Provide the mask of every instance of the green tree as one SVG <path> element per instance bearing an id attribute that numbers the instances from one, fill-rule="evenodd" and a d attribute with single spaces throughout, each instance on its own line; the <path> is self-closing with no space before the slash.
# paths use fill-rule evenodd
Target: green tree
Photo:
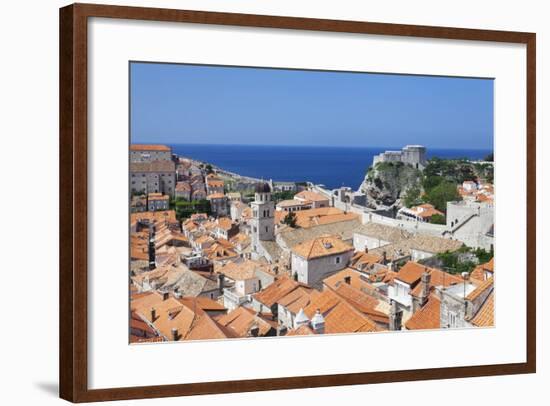
<path id="1" fill-rule="evenodd" d="M 290 212 L 284 217 L 283 222 L 283 224 L 287 225 L 292 228 L 296 228 L 297 226 L 296 221 L 297 223 L 297 218 L 295 213 L 294 212 Z"/>
<path id="2" fill-rule="evenodd" d="M 436 186 L 430 190 L 425 192 L 427 193 L 424 196 L 424 200 L 433 205 L 437 209 L 443 212 L 446 212 L 446 206 L 447 202 L 460 200 L 461 198 L 457 190 L 456 184 L 448 181 L 443 181 Z"/>
<path id="3" fill-rule="evenodd" d="M 177 199 L 175 202 L 176 215 L 178 219 L 182 219 L 189 218 L 192 214 L 199 213 L 206 213 L 208 216 L 211 212 L 210 202 L 207 200 L 202 200 L 188 201 Z"/>
<path id="4" fill-rule="evenodd" d="M 430 220 L 430 223 L 435 224 L 442 224 L 442 225 L 446 224 L 446 220 L 445 216 L 438 214 L 436 214 L 432 216 Z"/>
<path id="5" fill-rule="evenodd" d="M 420 188 L 415 186 L 408 189 L 404 198 L 404 203 L 406 207 L 410 207 L 414 206 L 418 204 L 420 200 L 421 191 Z"/>

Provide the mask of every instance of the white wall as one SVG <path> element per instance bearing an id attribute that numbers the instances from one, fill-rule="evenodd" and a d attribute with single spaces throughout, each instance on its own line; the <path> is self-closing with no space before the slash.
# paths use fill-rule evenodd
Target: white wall
<path id="1" fill-rule="evenodd" d="M 33 196 L 41 196 L 41 228 L 48 236 L 43 243 L 32 248 L 34 256 L 41 259 L 41 266 L 27 268 L 25 275 L 34 282 L 25 291 L 33 300 L 19 300 L 20 290 L 3 291 L 1 298 L 3 307 L 17 302 L 17 311 L 4 313 L 3 323 L 18 334 L 3 334 L 0 357 L 8 384 L 3 386 L 2 396 L 8 404 L 38 403 L 42 405 L 67 404 L 57 398 L 58 356 L 57 352 L 58 324 L 57 234 L 58 118 L 58 8 L 68 2 L 50 0 L 25 2 L 4 2 L 1 15 L 2 57 L 0 80 L 3 115 L 0 124 L 4 143 L 12 149 L 24 152 L 29 161 L 40 165 L 41 182 L 33 182 Z M 549 220 L 542 210 L 548 199 L 548 186 L 543 190 L 542 178 L 550 178 L 550 161 L 540 159 L 547 144 L 542 135 L 550 131 L 543 113 L 549 109 L 544 102 L 550 96 L 549 79 L 541 80 L 542 71 L 548 72 L 550 26 L 547 22 L 546 2 L 531 0 L 513 2 L 466 0 L 454 2 L 397 0 L 390 2 L 341 1 L 253 0 L 147 0 L 108 1 L 115 4 L 135 5 L 342 19 L 526 31 L 537 31 L 538 108 L 539 216 L 539 253 L 541 259 L 546 241 L 542 239 L 542 230 L 550 228 Z M 540 293 L 545 281 L 543 273 L 539 271 L 538 330 L 539 338 L 538 375 L 532 375 L 405 383 L 196 397 L 184 399 L 185 405 L 217 405 L 221 402 L 244 405 L 270 405 L 308 403 L 320 405 L 351 404 L 367 400 L 372 404 L 386 404 L 392 393 L 426 393 L 426 396 L 411 396 L 407 398 L 410 405 L 440 405 L 443 398 L 446 405 L 462 405 L 464 397 L 448 395 L 462 393 L 479 404 L 505 404 L 524 403 L 526 392 L 533 399 L 545 397 L 544 385 L 550 378 L 550 352 L 545 350 L 542 335 L 548 336 L 548 317 L 542 325 L 542 315 L 550 312 L 547 298 L 544 303 Z M 6 216 L 4 225 L 10 232 L 8 243 L 11 253 L 4 269 L 15 269 L 21 259 L 28 257 L 28 247 L 9 241 L 24 241 L 33 216 Z M 14 168 L 30 177 L 36 174 L 35 170 L 21 163 L 21 154 L 8 154 L 0 162 L 2 175 L 12 173 Z M 3 189 L 25 194 L 28 188 L 21 185 L 20 176 L 3 176 Z M 175 405 L 183 403 L 181 399 L 162 399 L 138 402 L 144 405 Z M 25 199 L 20 210 L 24 213 L 36 213 L 34 199 Z M 30 314 L 35 334 L 28 334 Z M 137 402 L 116 402 L 117 406 L 129 405 Z M 36 313 L 36 299 L 40 304 L 40 313 Z"/>

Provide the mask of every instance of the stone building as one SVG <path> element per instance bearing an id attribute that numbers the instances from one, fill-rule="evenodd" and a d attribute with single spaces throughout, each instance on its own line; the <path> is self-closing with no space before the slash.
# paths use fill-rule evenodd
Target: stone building
<path id="1" fill-rule="evenodd" d="M 212 214 L 217 217 L 224 216 L 228 216 L 228 203 L 227 198 L 224 194 L 218 193 L 213 194 L 209 195 L 205 198 L 210 201 L 211 209 Z"/>
<path id="2" fill-rule="evenodd" d="M 313 286 L 319 283 L 328 276 L 347 267 L 350 261 L 354 251 L 353 247 L 335 236 L 322 236 L 297 245 L 292 248 L 291 265 L 292 274 L 297 281 Z"/>
<path id="3" fill-rule="evenodd" d="M 169 209 L 169 196 L 161 193 L 149 193 L 147 197 L 147 203 L 148 211 L 152 211 L 167 210 Z"/>
<path id="4" fill-rule="evenodd" d="M 170 147 L 163 145 L 156 145 L 134 144 L 130 144 L 130 163 L 139 162 L 168 161 L 172 161 L 172 151 Z"/>
<path id="5" fill-rule="evenodd" d="M 400 162 L 408 164 L 418 169 L 422 169 L 427 165 L 426 154 L 426 147 L 419 145 L 407 145 L 400 151 L 386 151 L 378 155 L 374 156 L 372 167 L 376 166 L 377 163 L 386 162 Z"/>
<path id="6" fill-rule="evenodd" d="M 494 246 L 494 204 L 491 202 L 482 202 L 463 201 L 459 202 L 447 202 L 447 237 L 462 241 L 468 246 L 474 248 L 482 248 L 486 250 L 491 250 Z"/>
<path id="7" fill-rule="evenodd" d="M 176 182 L 175 171 L 175 165 L 173 161 L 133 162 L 130 163 L 130 190 L 133 195 L 138 194 L 161 193 L 166 194 L 172 197 L 174 196 Z"/>
<path id="8" fill-rule="evenodd" d="M 175 188 L 175 197 L 180 199 L 187 200 L 191 200 L 191 195 L 192 191 L 191 186 L 189 182 L 183 181 L 178 181 Z"/>
<path id="9" fill-rule="evenodd" d="M 275 240 L 274 229 L 274 215 L 275 209 L 274 204 L 271 199 L 271 191 L 270 186 L 266 183 L 260 183 L 256 185 L 255 192 L 255 199 L 251 204 L 252 211 L 253 215 L 251 221 L 252 250 L 254 259 L 264 256 L 264 248 L 262 242 Z"/>

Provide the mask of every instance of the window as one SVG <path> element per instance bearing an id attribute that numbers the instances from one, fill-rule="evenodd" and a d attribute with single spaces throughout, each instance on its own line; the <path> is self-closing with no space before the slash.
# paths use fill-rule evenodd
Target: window
<path id="1" fill-rule="evenodd" d="M 457 326 L 457 318 L 455 313 L 451 312 L 450 311 L 448 315 L 449 323 L 449 327 L 451 327 L 452 328 Z"/>
<path id="2" fill-rule="evenodd" d="M 265 232 L 268 233 L 268 226 L 265 227 Z"/>
<path id="3" fill-rule="evenodd" d="M 336 264 L 340 264 L 341 260 L 341 257 L 337 256 L 339 257 L 336 257 Z"/>

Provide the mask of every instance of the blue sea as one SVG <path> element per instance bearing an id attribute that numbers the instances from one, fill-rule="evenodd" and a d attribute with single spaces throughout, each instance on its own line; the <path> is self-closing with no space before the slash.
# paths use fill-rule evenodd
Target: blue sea
<path id="1" fill-rule="evenodd" d="M 241 175 L 278 181 L 308 181 L 318 184 L 322 184 L 331 189 L 346 185 L 356 190 L 363 180 L 368 167 L 372 164 L 373 156 L 388 150 L 395 150 L 400 148 L 333 147 L 305 146 L 269 146 L 247 145 L 226 145 L 172 144 L 173 152 L 178 155 L 198 160 L 209 162 L 221 168 Z M 482 159 L 493 151 L 487 150 L 447 149 L 427 149 L 428 158 L 436 156 L 442 158 L 466 158 L 474 160 Z"/>

